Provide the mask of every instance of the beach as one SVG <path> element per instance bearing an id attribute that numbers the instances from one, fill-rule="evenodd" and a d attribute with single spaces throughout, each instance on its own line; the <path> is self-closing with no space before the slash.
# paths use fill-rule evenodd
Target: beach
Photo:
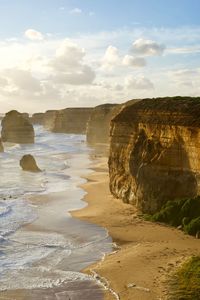
<path id="1" fill-rule="evenodd" d="M 199 240 L 193 237 L 187 235 L 178 229 L 160 224 L 148 222 L 143 220 L 132 205 L 126 204 L 111 195 L 109 189 L 109 177 L 106 157 L 97 157 L 92 165 L 93 173 L 86 176 L 87 182 L 81 186 L 87 193 L 83 199 L 89 204 L 84 208 L 77 211 L 73 211 L 72 215 L 82 220 L 85 220 L 102 226 L 106 228 L 117 246 L 115 251 L 111 254 L 105 256 L 105 259 L 83 270 L 86 274 L 97 274 L 109 289 L 105 297 L 106 300 L 116 299 L 127 300 L 151 300 L 166 299 L 168 293 L 167 284 L 170 274 L 190 256 L 199 254 L 200 246 Z"/>

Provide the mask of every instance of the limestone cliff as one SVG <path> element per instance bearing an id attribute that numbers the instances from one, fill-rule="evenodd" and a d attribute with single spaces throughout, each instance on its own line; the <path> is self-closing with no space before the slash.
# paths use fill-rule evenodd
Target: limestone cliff
<path id="1" fill-rule="evenodd" d="M 95 107 L 89 119 L 87 126 L 86 134 L 87 136 L 87 142 L 91 144 L 102 143 L 108 143 L 109 141 L 110 122 L 113 117 L 117 112 L 120 106 L 116 104 L 104 104 Z"/>
<path id="2" fill-rule="evenodd" d="M 110 185 L 110 190 L 116 197 L 120 198 L 125 202 L 135 204 L 141 211 L 150 213 L 155 212 L 167 201 L 179 198 L 194 197 L 200 193 L 200 98 L 180 97 L 168 98 L 145 99 L 138 102 L 123 109 L 111 122 L 111 141 L 109 161 Z"/>
<path id="3" fill-rule="evenodd" d="M 1 134 L 3 143 L 4 142 L 10 142 L 23 144 L 28 143 L 34 143 L 34 130 L 32 125 L 29 120 L 16 110 L 14 110 L 7 113 L 6 114 L 2 121 L 2 129 Z"/>
<path id="4" fill-rule="evenodd" d="M 38 124 L 42 125 L 44 120 L 44 113 L 34 113 L 30 119 L 31 123 L 34 124 Z"/>
<path id="5" fill-rule="evenodd" d="M 56 113 L 53 126 L 52 125 L 51 131 L 59 133 L 65 133 L 84 134 L 86 131 L 86 126 L 89 118 L 93 109 L 94 108 L 65 108 L 67 109 L 60 110 Z"/>

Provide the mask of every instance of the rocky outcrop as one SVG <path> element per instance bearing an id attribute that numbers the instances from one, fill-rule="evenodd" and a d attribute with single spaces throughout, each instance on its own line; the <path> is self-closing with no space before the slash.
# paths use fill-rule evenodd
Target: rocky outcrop
<path id="1" fill-rule="evenodd" d="M 4 149 L 3 144 L 1 138 L 0 139 L 0 152 L 4 152 Z"/>
<path id="2" fill-rule="evenodd" d="M 34 130 L 32 125 L 29 120 L 29 119 L 25 118 L 22 114 L 15 110 L 14 110 L 7 113 L 6 114 L 2 121 L 2 129 L 1 134 L 3 143 L 4 142 L 10 142 L 23 144 L 28 143 L 34 143 Z"/>
<path id="3" fill-rule="evenodd" d="M 86 130 L 86 126 L 90 116 L 93 109 L 94 108 L 68 108 L 61 110 L 57 111 L 57 112 L 54 119 L 54 123 L 51 129 L 51 131 L 59 133 L 66 133 L 81 134 L 85 134 Z"/>
<path id="4" fill-rule="evenodd" d="M 20 161 L 20 165 L 24 171 L 37 172 L 41 172 L 41 171 L 38 167 L 36 163 L 35 159 L 32 155 L 28 154 L 22 157 Z"/>
<path id="5" fill-rule="evenodd" d="M 35 113 L 31 116 L 30 120 L 32 124 L 36 124 L 43 125 L 44 119 L 44 113 Z"/>
<path id="6" fill-rule="evenodd" d="M 114 115 L 117 113 L 120 106 L 116 104 L 103 104 L 105 105 L 100 105 L 95 107 L 89 119 L 87 126 L 86 134 L 87 136 L 87 142 L 91 144 L 102 143 L 108 143 L 109 141 L 110 122 Z"/>
<path id="7" fill-rule="evenodd" d="M 124 202 L 131 203 L 137 206 L 140 211 L 147 213 L 151 213 L 155 212 L 165 203 L 169 200 L 173 200 L 179 198 L 194 197 L 200 193 L 200 98 L 180 97 L 168 98 L 145 99 L 127 107 L 120 111 L 111 122 L 111 141 L 109 161 L 110 185 L 110 190 L 117 198 L 121 198 Z"/>
<path id="8" fill-rule="evenodd" d="M 27 119 L 29 119 L 29 114 L 27 113 L 22 113 L 22 116 Z"/>

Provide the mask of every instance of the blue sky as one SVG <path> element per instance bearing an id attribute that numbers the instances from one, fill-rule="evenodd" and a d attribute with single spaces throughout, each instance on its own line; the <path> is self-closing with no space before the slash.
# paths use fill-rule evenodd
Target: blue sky
<path id="1" fill-rule="evenodd" d="M 61 108 L 69 106 L 92 106 L 107 102 L 122 102 L 132 98 L 150 97 L 172 95 L 200 95 L 200 89 L 200 0 L 126 0 L 122 1 L 86 0 L 31 0 L 0 0 L 0 104 L 3 111 L 15 108 L 32 112 L 54 108 Z"/>

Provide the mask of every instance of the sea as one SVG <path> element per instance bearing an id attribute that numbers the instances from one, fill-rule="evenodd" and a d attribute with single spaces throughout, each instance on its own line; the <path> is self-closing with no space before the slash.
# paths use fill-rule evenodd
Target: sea
<path id="1" fill-rule="evenodd" d="M 70 211 L 82 208 L 87 205 L 83 200 L 85 192 L 80 186 L 87 181 L 82 177 L 91 173 L 91 162 L 94 151 L 87 146 L 85 135 L 53 133 L 46 130 L 41 125 L 35 125 L 35 144 L 22 145 L 9 143 L 4 144 L 4 153 L 0 153 L 0 286 L 0 299 L 7 300 L 33 300 L 54 299 L 61 300 L 65 299 L 69 300 L 99 300 L 103 299 L 103 289 L 96 279 L 81 272 L 85 268 L 102 259 L 104 255 L 112 251 L 113 245 L 106 229 L 101 227 L 72 217 Z M 19 161 L 24 154 L 33 154 L 42 172 L 34 173 L 24 171 L 20 168 Z"/>

